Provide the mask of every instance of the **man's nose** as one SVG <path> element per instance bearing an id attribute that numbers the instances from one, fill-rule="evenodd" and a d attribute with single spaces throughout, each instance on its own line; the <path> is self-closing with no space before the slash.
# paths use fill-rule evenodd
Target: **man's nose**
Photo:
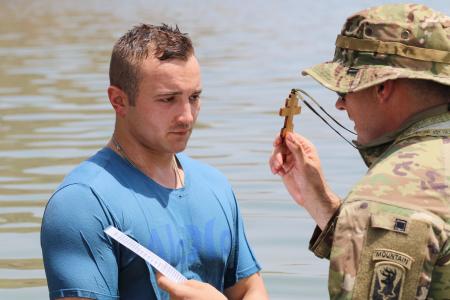
<path id="1" fill-rule="evenodd" d="M 193 114 L 193 109 L 189 101 L 185 101 L 182 105 L 179 112 L 178 117 L 177 117 L 179 122 L 188 123 L 188 124 L 193 122 L 194 117 Z"/>

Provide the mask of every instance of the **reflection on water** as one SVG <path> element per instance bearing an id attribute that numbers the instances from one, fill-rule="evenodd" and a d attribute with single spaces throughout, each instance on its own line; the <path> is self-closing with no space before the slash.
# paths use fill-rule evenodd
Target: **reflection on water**
<path id="1" fill-rule="evenodd" d="M 46 200 L 44 201 L 0 201 L 0 207 L 31 207 L 35 206 L 40 207 L 46 206 L 45 205 L 47 201 Z M 21 196 L 20 193 L 19 196 Z"/>
<path id="2" fill-rule="evenodd" d="M 4 259 L 0 259 L 0 268 L 5 269 L 29 270 L 42 269 L 43 267 L 42 259 L 24 259 L 18 260 Z"/>
<path id="3" fill-rule="evenodd" d="M 309 237 L 314 225 L 302 209 L 293 204 L 278 179 L 270 174 L 267 164 L 273 138 L 283 124 L 277 114 L 291 88 L 298 87 L 305 89 L 318 98 L 326 109 L 333 110 L 334 95 L 307 79 L 299 77 L 299 70 L 315 63 L 329 59 L 333 52 L 332 45 L 338 30 L 347 15 L 366 6 L 389 1 L 334 0 L 325 2 L 277 1 L 220 1 L 122 1 L 116 0 L 62 1 L 7 1 L 2 1 L 0 16 L 0 150 L 0 299 L 48 299 L 39 243 L 40 222 L 48 198 L 66 173 L 81 161 L 101 148 L 109 138 L 114 124 L 114 117 L 106 96 L 109 56 L 114 40 L 134 24 L 141 22 L 179 24 L 183 31 L 189 32 L 194 41 L 203 72 L 204 94 L 202 111 L 187 153 L 221 169 L 232 182 L 243 212 L 248 236 L 263 267 L 263 274 L 272 299 L 323 299 L 327 297 L 326 285 L 327 263 L 316 259 L 306 250 Z M 318 146 L 326 173 L 332 186 L 341 196 L 364 171 L 357 154 L 325 127 L 305 108 L 295 122 L 296 129 L 314 141 Z M 445 1 L 425 1 L 431 6 L 450 14 Z M 339 121 L 351 126 L 343 114 L 336 114 Z"/>
<path id="4" fill-rule="evenodd" d="M 18 289 L 36 287 L 46 286 L 48 284 L 47 283 L 46 279 L 36 278 L 24 278 L 22 279 L 0 279 L 0 288 L 5 289 Z M 20 293 L 20 291 L 17 292 Z"/>
<path id="5" fill-rule="evenodd" d="M 0 214 L 0 233 L 21 233 L 40 232 L 40 225 L 42 218 L 36 216 L 29 212 L 21 212 L 19 213 L 4 213 Z M 22 226 L 18 227 L 14 226 L 8 226 L 4 224 L 10 224 L 12 223 L 17 223 L 21 224 L 26 223 L 35 223 L 39 225 L 35 226 Z M 2 264 L 0 259 L 0 269 Z"/>

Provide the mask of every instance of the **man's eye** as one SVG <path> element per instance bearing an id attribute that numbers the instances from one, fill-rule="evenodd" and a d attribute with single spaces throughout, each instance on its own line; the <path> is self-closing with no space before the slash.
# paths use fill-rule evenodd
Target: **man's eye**
<path id="1" fill-rule="evenodd" d="M 160 102 L 167 103 L 173 102 L 174 101 L 174 97 L 167 97 L 169 98 L 164 98 L 160 99 Z"/>
<path id="2" fill-rule="evenodd" d="M 190 98 L 190 102 L 195 102 L 199 101 L 200 97 L 200 95 L 192 95 Z"/>

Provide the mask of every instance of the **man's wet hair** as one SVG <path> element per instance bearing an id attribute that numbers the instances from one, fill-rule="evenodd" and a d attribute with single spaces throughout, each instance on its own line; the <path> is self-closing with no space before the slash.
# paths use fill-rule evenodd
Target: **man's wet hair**
<path id="1" fill-rule="evenodd" d="M 131 105 L 135 105 L 136 97 L 138 93 L 139 82 L 141 78 L 140 68 L 143 61 L 151 55 L 161 61 L 172 59 L 177 59 L 186 60 L 195 53 L 191 40 L 186 33 L 182 33 L 177 26 L 174 27 L 164 24 L 157 26 L 146 24 L 141 24 L 134 27 L 121 37 L 117 41 L 114 46 L 111 57 L 109 73 L 110 81 L 110 85 L 116 86 L 124 91 L 128 97 Z"/>

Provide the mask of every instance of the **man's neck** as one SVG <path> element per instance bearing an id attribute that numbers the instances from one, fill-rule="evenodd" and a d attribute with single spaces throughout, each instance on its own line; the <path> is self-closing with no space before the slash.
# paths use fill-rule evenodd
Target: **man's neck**
<path id="1" fill-rule="evenodd" d="M 182 169 L 178 166 L 175 155 L 174 153 L 161 153 L 148 149 L 124 136 L 115 132 L 107 145 L 110 148 L 135 168 L 147 176 L 161 185 L 170 188 L 181 188 L 184 184 L 184 174 Z"/>

